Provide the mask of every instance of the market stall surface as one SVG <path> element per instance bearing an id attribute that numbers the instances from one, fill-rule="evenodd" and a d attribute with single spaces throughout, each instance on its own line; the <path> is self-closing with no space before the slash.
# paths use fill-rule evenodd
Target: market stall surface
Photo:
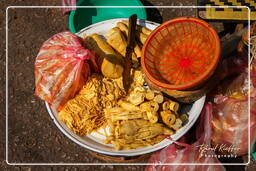
<path id="1" fill-rule="evenodd" d="M 54 124 L 52 120 L 47 113 L 44 102 L 34 96 L 34 64 L 36 56 L 42 43 L 51 36 L 57 33 L 68 29 L 67 22 L 67 16 L 63 15 L 60 9 L 8 9 L 9 16 L 8 21 L 8 33 L 9 37 L 8 42 L 9 55 L 8 53 L 9 95 L 9 121 L 8 119 L 9 127 L 8 133 L 9 139 L 8 147 L 9 151 L 9 162 L 14 163 L 48 163 L 52 162 L 81 163 L 98 163 L 103 162 L 88 154 L 84 149 L 70 140 L 61 133 Z M 69 170 L 73 171 L 80 170 L 144 170 L 145 166 L 8 166 L 5 162 L 5 108 L 5 98 L 0 98 L 1 112 L 1 117 L 0 121 L 1 129 L 0 160 L 1 158 L 0 170 L 33 170 L 54 171 Z M 5 17 L 5 7 L 12 5 L 26 6 L 33 5 L 61 5 L 61 0 L 40 0 L 36 1 L 24 0 L 5 0 L 0 2 L 2 7 L 0 16 L 2 20 L 0 29 L 1 33 L 1 56 L 0 60 L 1 64 L 5 64 L 5 53 L 4 49 L 5 41 L 5 22 L 3 22 Z M 196 16 L 196 11 L 192 9 L 159 9 L 160 12 L 149 15 L 152 19 L 159 22 L 179 16 Z M 150 1 L 142 1 L 148 5 L 195 5 L 197 1 L 193 0 L 176 1 L 170 0 L 148 0 Z M 4 71 L 5 67 L 0 67 L 1 72 L 0 83 L 1 87 L 0 96 L 5 97 L 5 82 Z"/>

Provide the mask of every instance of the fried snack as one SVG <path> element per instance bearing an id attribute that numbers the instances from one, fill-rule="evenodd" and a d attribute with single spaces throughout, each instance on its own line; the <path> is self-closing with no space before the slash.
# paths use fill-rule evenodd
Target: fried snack
<path id="1" fill-rule="evenodd" d="M 161 136 L 157 136 L 148 140 L 149 139 L 141 140 L 134 140 L 124 139 L 118 138 L 120 139 L 114 139 L 108 138 L 106 141 L 107 144 L 113 144 L 116 150 L 128 150 L 140 148 L 147 146 L 150 146 L 155 144 L 163 140 L 164 138 Z"/>
<path id="2" fill-rule="evenodd" d="M 160 104 L 163 103 L 164 99 L 163 95 L 161 94 L 159 94 L 154 97 L 154 101 Z"/>
<path id="3" fill-rule="evenodd" d="M 134 90 L 139 87 L 139 88 L 143 88 L 143 86 L 145 82 L 143 75 L 143 73 L 141 69 L 135 70 L 136 69 L 132 69 L 132 73 L 133 81 L 131 84 L 131 90 L 135 89 Z"/>
<path id="4" fill-rule="evenodd" d="M 143 44 L 144 44 L 147 38 L 151 33 L 152 31 L 148 29 L 145 27 L 138 25 L 137 24 L 136 31 L 136 36 L 139 41 L 140 39 L 140 43 Z M 128 28 L 128 22 L 129 21 L 125 20 L 121 22 L 126 25 Z"/>
<path id="5" fill-rule="evenodd" d="M 157 112 L 153 111 L 154 112 L 147 112 L 147 116 L 148 120 L 152 123 L 157 123 L 158 119 L 158 115 Z"/>
<path id="6" fill-rule="evenodd" d="M 141 120 L 139 119 L 137 120 L 131 120 L 125 121 L 120 124 L 120 131 L 118 134 L 125 136 L 132 136 L 131 138 L 135 139 L 133 140 L 149 139 L 161 134 L 167 135 L 171 135 L 173 132 L 169 129 L 165 127 L 164 126 L 164 125 L 159 123 L 155 123 L 153 124 L 145 120 Z"/>
<path id="7" fill-rule="evenodd" d="M 155 91 L 149 90 L 148 90 L 145 96 L 146 99 L 149 100 L 153 100 L 155 95 L 154 92 Z"/>
<path id="8" fill-rule="evenodd" d="M 145 93 L 146 89 L 145 91 L 144 87 L 135 87 L 133 91 L 133 92 L 138 93 Z"/>
<path id="9" fill-rule="evenodd" d="M 163 112 L 164 111 L 166 111 L 170 109 L 170 102 L 169 101 L 165 101 L 162 105 Z"/>
<path id="10" fill-rule="evenodd" d="M 142 92 L 132 92 L 132 94 L 131 92 L 127 98 L 128 101 L 135 105 L 140 105 L 143 101 L 144 103 L 145 94 Z"/>
<path id="11" fill-rule="evenodd" d="M 138 25 L 138 30 L 148 36 L 150 35 L 152 31 L 149 29 L 145 27 L 141 26 Z"/>
<path id="12" fill-rule="evenodd" d="M 145 34 L 141 32 L 137 32 L 136 35 L 140 41 L 142 45 L 143 44 L 146 42 L 148 36 Z"/>
<path id="13" fill-rule="evenodd" d="M 118 27 L 115 27 L 110 30 L 109 30 L 105 36 L 107 37 L 107 42 L 118 52 L 119 52 L 124 58 L 126 54 L 126 49 L 128 45 L 127 42 L 127 40 L 124 34 Z M 135 52 L 132 52 L 132 63 L 135 69 L 136 68 L 139 66 L 139 62 L 138 60 Z"/>
<path id="14" fill-rule="evenodd" d="M 122 22 L 118 22 L 116 26 L 125 34 L 126 38 L 128 37 L 128 28 L 127 24 L 126 24 Z"/>
<path id="15" fill-rule="evenodd" d="M 98 105 L 93 106 L 92 102 L 96 104 L 99 103 L 99 99 L 97 97 L 98 93 L 97 92 L 93 93 L 95 89 L 96 90 L 99 89 L 100 85 L 98 80 L 102 80 L 102 76 L 98 75 L 94 75 L 88 80 L 86 85 L 82 88 L 78 95 L 74 98 L 70 100 L 65 104 L 64 108 L 60 111 L 58 115 L 60 120 L 64 122 L 67 126 L 77 134 L 82 136 L 92 132 L 92 131 L 96 130 L 105 124 L 106 122 L 104 115 L 102 111 L 102 107 Z M 90 93 L 87 93 L 88 90 L 91 90 Z"/>
<path id="16" fill-rule="evenodd" d="M 149 29 L 145 27 L 138 25 L 136 25 L 136 31 L 139 32 L 140 32 L 148 36 L 151 34 L 152 30 Z M 124 23 L 127 27 L 128 25 L 128 20 L 123 20 L 122 23 Z"/>
<path id="17" fill-rule="evenodd" d="M 161 135 L 172 135 L 173 131 L 167 128 L 162 124 L 158 123 L 151 123 L 146 120 L 138 119 L 134 120 L 131 120 L 123 121 L 119 124 L 114 125 L 114 128 L 111 129 L 115 130 L 115 135 L 108 136 L 106 142 L 107 143 L 112 143 L 115 147 L 115 148 L 119 150 L 126 149 L 132 149 L 145 146 L 152 145 L 162 140 L 163 139 L 158 136 Z"/>
<path id="18" fill-rule="evenodd" d="M 168 127 L 172 128 L 171 124 L 172 125 L 175 123 L 176 119 L 175 113 L 174 115 L 172 112 L 168 111 L 161 111 L 160 113 L 162 120 Z"/>
<path id="19" fill-rule="evenodd" d="M 116 26 L 125 34 L 126 40 L 128 37 L 128 26 L 125 24 L 121 22 L 118 22 Z M 134 51 L 137 57 L 141 57 L 141 49 L 138 44 L 136 40 L 135 42 Z"/>
<path id="20" fill-rule="evenodd" d="M 145 102 L 140 105 L 140 107 L 141 111 L 145 111 L 147 114 L 148 120 L 152 123 L 156 123 L 158 120 L 158 112 L 157 114 L 159 107 L 159 106 L 156 102 L 152 101 L 147 101 L 149 102 Z"/>
<path id="21" fill-rule="evenodd" d="M 170 125 L 171 128 L 175 130 L 177 130 L 181 128 L 182 126 L 182 120 L 180 119 L 176 119 L 175 123 L 172 125 Z"/>
<path id="22" fill-rule="evenodd" d="M 58 115 L 60 120 L 64 122 L 67 126 L 77 134 L 81 136 L 85 135 L 97 130 L 105 124 L 106 124 L 106 119 L 104 115 L 104 108 L 112 108 L 117 105 L 117 101 L 123 96 L 124 92 L 122 88 L 119 84 L 120 80 L 113 80 L 105 78 L 99 74 L 93 74 L 77 95 L 72 99 L 68 101 Z"/>
<path id="23" fill-rule="evenodd" d="M 170 110 L 175 113 L 177 113 L 179 109 L 179 103 L 176 102 L 166 98 L 163 104 L 162 103 L 162 108 L 164 111 L 169 110 Z"/>
<path id="24" fill-rule="evenodd" d="M 175 102 L 171 100 L 168 100 L 169 104 L 169 109 L 174 112 L 175 112 L 176 114 L 179 109 L 179 103 Z"/>
<path id="25" fill-rule="evenodd" d="M 126 54 L 126 50 L 128 43 L 127 45 L 127 40 L 124 34 L 118 27 L 115 27 L 110 30 L 109 30 L 105 36 L 107 37 L 107 42 L 118 52 L 119 52 L 124 58 Z M 136 69 L 137 66 L 138 68 L 139 62 L 135 53 L 133 51 L 132 54 L 132 61 L 133 65 Z"/>
<path id="26" fill-rule="evenodd" d="M 117 150 L 132 149 L 148 146 L 160 142 L 163 138 L 159 135 L 171 135 L 176 131 L 181 128 L 183 122 L 179 117 L 179 115 L 170 110 L 170 104 L 172 101 L 166 98 L 164 99 L 160 91 L 157 91 L 149 89 L 145 90 L 143 86 L 145 82 L 141 70 L 133 70 L 133 81 L 131 84 L 131 88 L 127 96 L 118 101 L 118 107 L 113 108 L 104 110 L 107 121 L 110 128 L 110 134 L 106 135 L 106 139 L 105 143 L 109 143 L 113 145 Z M 163 105 L 167 106 L 165 110 L 163 110 Z M 164 123 L 159 123 L 158 121 L 162 121 Z M 147 94 L 148 98 L 145 98 Z"/>
<path id="27" fill-rule="evenodd" d="M 107 39 L 107 42 L 118 52 L 123 56 L 125 56 L 126 52 L 127 45 L 127 41 L 125 36 L 122 32 L 118 27 L 115 27 L 113 28 L 107 32 L 107 34 L 105 35 Z"/>
<path id="28" fill-rule="evenodd" d="M 153 101 L 148 101 L 146 102 L 145 102 L 140 105 L 140 109 L 144 111 L 153 112 L 153 111 L 156 112 L 158 111 L 159 107 L 158 103 L 157 103 Z"/>
<path id="29" fill-rule="evenodd" d="M 139 110 L 141 109 L 137 106 L 126 101 L 122 100 L 121 99 L 118 103 L 119 106 L 127 110 Z"/>
<path id="30" fill-rule="evenodd" d="M 182 123 L 183 123 L 187 122 L 188 118 L 189 118 L 187 114 L 181 114 L 179 118 L 181 119 Z"/>
<path id="31" fill-rule="evenodd" d="M 93 35 L 89 35 L 85 36 L 85 43 L 87 47 L 91 50 L 95 51 L 98 56 L 99 56 L 99 60 L 98 62 L 101 68 L 102 74 L 106 77 L 116 79 L 114 78 L 118 78 L 122 76 L 123 68 L 124 60 L 123 62 L 123 57 L 119 54 L 104 40 L 97 34 L 91 34 Z"/>
<path id="32" fill-rule="evenodd" d="M 147 119 L 146 114 L 145 112 L 139 110 L 133 109 L 128 110 L 121 107 L 113 107 L 115 108 L 107 109 L 104 110 L 106 118 L 109 119 L 110 122 L 114 122 L 122 120 L 137 119 Z"/>

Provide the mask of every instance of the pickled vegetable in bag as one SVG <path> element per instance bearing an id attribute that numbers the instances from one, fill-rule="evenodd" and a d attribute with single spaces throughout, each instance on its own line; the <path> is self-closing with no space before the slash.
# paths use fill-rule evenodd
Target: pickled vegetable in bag
<path id="1" fill-rule="evenodd" d="M 173 142 L 177 144 L 172 144 L 164 149 L 153 154 L 147 163 L 153 163 L 153 165 L 147 166 L 146 171 L 221 171 L 226 170 L 221 164 L 217 158 L 216 158 L 214 150 L 203 150 L 202 151 L 203 147 L 207 148 L 211 147 L 211 131 L 212 109 L 212 104 L 206 104 L 202 112 L 200 117 L 200 121 L 196 129 L 196 135 L 197 141 L 191 145 L 187 144 Z M 182 164 L 187 163 L 194 164 L 196 165 L 180 165 L 180 164 L 174 165 L 167 165 L 170 164 L 174 164 L 176 163 L 182 163 Z M 195 163 L 201 163 L 208 164 L 212 163 L 217 164 L 219 163 L 221 165 L 200 165 Z M 186 147 L 184 148 L 176 147 L 180 144 Z M 160 164 L 166 164 L 164 165 L 158 165 Z"/>
<path id="2" fill-rule="evenodd" d="M 52 37 L 44 42 L 37 56 L 35 63 L 35 83 L 36 87 L 35 92 L 36 95 L 50 104 L 58 110 L 60 110 L 64 104 L 78 92 L 87 80 L 91 73 L 91 68 L 95 71 L 99 70 L 97 65 L 95 61 L 95 57 L 94 53 L 83 47 L 79 38 L 75 35 L 68 31 L 67 31 L 56 34 Z"/>

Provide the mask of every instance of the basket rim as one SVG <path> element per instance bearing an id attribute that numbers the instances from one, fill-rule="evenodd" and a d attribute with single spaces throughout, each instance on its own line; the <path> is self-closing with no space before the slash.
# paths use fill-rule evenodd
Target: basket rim
<path id="1" fill-rule="evenodd" d="M 169 89 L 172 90 L 182 90 L 191 88 L 199 85 L 206 81 L 214 72 L 217 66 L 220 59 L 221 53 L 220 39 L 217 33 L 210 24 L 200 19 L 193 17 L 177 17 L 177 18 L 167 21 L 160 25 L 154 30 L 152 32 L 147 39 L 144 44 L 142 50 L 142 58 L 141 62 L 142 68 L 147 78 L 154 84 L 163 88 Z M 208 69 L 201 75 L 200 75 L 190 83 L 179 85 L 163 83 L 154 78 L 149 72 L 146 66 L 145 61 L 145 53 L 149 43 L 152 39 L 157 33 L 168 25 L 173 24 L 178 22 L 182 22 L 184 21 L 192 21 L 201 24 L 208 29 L 211 34 L 212 34 L 215 41 L 216 47 L 212 64 L 210 64 Z"/>

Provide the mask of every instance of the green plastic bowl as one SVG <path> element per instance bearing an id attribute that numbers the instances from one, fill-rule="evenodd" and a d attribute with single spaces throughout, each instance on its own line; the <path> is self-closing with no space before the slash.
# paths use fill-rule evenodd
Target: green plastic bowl
<path id="1" fill-rule="evenodd" d="M 146 11 L 144 7 L 138 8 L 99 8 L 95 7 L 97 8 L 77 8 L 76 10 L 72 10 L 69 16 L 69 28 L 72 33 L 75 33 L 84 28 L 92 24 L 102 21 L 110 19 L 119 18 L 125 18 L 129 17 L 133 14 L 137 14 L 138 19 L 147 19 Z M 77 6 L 143 6 L 143 4 L 139 1 L 141 0 L 80 0 L 77 2 Z"/>

